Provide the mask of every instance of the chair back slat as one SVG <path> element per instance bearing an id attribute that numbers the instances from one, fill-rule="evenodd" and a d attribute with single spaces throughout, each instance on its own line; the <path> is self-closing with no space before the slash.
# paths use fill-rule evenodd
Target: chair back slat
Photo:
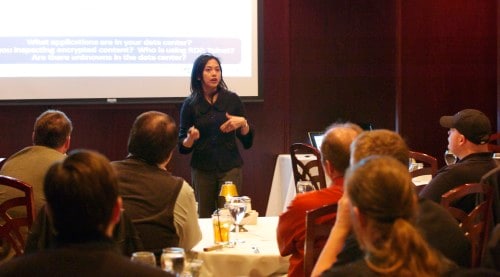
<path id="1" fill-rule="evenodd" d="M 33 189 L 30 185 L 19 180 L 8 176 L 0 175 L 0 187 L 3 186 L 12 188 L 20 191 L 24 195 L 6 200 L 0 204 L 0 239 L 10 244 L 15 251 L 16 256 L 23 255 L 25 244 L 25 239 L 20 230 L 24 227 L 28 229 L 32 226 L 35 215 L 35 211 Z M 25 216 L 14 216 L 11 214 L 11 210 L 18 207 L 24 207 L 26 211 Z"/>
<path id="2" fill-rule="evenodd" d="M 420 169 L 415 170 L 411 172 L 412 177 L 415 177 L 423 175 L 431 175 L 434 177 L 438 170 L 438 166 L 437 159 L 434 157 L 430 155 L 420 152 L 414 151 L 410 151 L 409 153 L 409 157 L 414 159 L 416 162 L 420 162 L 424 163 L 424 167 Z"/>
<path id="3" fill-rule="evenodd" d="M 290 151 L 292 166 L 293 175 L 296 189 L 297 192 L 297 182 L 307 180 L 311 181 L 315 187 L 316 190 L 326 188 L 326 179 L 323 167 L 321 161 L 321 155 L 318 149 L 308 144 L 302 143 L 295 143 L 290 146 Z M 299 159 L 298 155 L 303 154 L 311 155 L 314 159 L 303 160 Z"/>
<path id="4" fill-rule="evenodd" d="M 489 231 L 488 231 L 492 216 L 491 215 L 491 207 L 493 195 L 493 189 L 490 185 L 482 183 L 468 183 L 454 188 L 442 195 L 441 200 L 441 205 L 447 209 L 454 218 L 458 221 L 461 228 L 468 239 L 470 240 L 472 249 L 471 262 L 471 267 L 476 267 L 480 266 L 483 253 L 484 245 L 488 239 Z M 476 195 L 476 205 L 472 211 L 466 212 L 452 206 L 458 201 L 469 195 Z"/>
<path id="5" fill-rule="evenodd" d="M 306 235 L 304 247 L 304 270 L 305 276 L 310 276 L 315 264 L 330 233 L 332 227 L 335 221 L 337 210 L 337 202 L 332 204 L 328 204 L 316 209 L 307 211 L 306 214 Z"/>

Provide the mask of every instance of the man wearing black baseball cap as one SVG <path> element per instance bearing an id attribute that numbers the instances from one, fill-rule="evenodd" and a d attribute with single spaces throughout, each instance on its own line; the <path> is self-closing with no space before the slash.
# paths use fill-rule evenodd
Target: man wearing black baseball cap
<path id="1" fill-rule="evenodd" d="M 448 135 L 448 149 L 454 153 L 458 158 L 458 162 L 441 168 L 436 175 L 431 181 L 420 193 L 421 197 L 430 199 L 439 203 L 441 198 L 441 195 L 454 188 L 466 183 L 480 182 L 482 176 L 490 170 L 497 166 L 492 157 L 492 153 L 488 151 L 487 143 L 491 132 L 491 124 L 489 119 L 481 111 L 473 109 L 465 109 L 452 116 L 443 116 L 439 119 L 442 127 L 449 128 Z M 461 209 L 469 212 L 475 204 L 471 201 L 464 201 L 459 204 Z"/>

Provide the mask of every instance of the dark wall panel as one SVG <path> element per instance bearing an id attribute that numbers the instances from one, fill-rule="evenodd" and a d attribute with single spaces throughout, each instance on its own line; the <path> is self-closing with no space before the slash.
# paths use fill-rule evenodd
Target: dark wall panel
<path id="1" fill-rule="evenodd" d="M 497 39 L 496 1 L 477 1 L 416 0 L 412 1 L 401 1 L 402 30 L 401 34 L 402 70 L 401 74 L 402 90 L 402 98 L 401 131 L 414 149 L 435 155 L 443 165 L 442 155 L 447 147 L 447 130 L 439 126 L 439 117 L 446 114 L 452 114 L 464 108 L 475 108 L 484 111 L 492 121 L 492 125 L 496 127 L 497 95 L 497 82 L 496 77 L 497 65 L 496 58 L 498 50 Z"/>

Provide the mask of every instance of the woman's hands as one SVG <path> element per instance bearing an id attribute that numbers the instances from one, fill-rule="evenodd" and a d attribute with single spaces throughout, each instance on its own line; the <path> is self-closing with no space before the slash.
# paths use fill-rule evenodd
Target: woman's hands
<path id="1" fill-rule="evenodd" d="M 198 140 L 200 136 L 200 133 L 198 129 L 194 126 L 193 126 L 188 129 L 187 136 L 184 140 L 183 143 L 184 146 L 188 148 L 191 148 L 196 140 Z"/>
<path id="2" fill-rule="evenodd" d="M 243 117 L 230 115 L 229 113 L 225 113 L 228 120 L 220 126 L 220 130 L 225 133 L 231 132 L 239 128 L 241 128 L 241 133 L 242 135 L 246 135 L 249 131 L 250 129 L 246 119 Z"/>

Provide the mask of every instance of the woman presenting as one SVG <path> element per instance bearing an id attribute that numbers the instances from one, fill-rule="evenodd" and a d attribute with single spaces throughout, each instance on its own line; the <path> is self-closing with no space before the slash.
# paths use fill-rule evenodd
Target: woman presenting
<path id="1" fill-rule="evenodd" d="M 198 203 L 199 217 L 209 217 L 217 207 L 217 200 L 221 185 L 226 181 L 232 181 L 240 194 L 242 190 L 242 169 L 243 162 L 236 143 L 236 137 L 240 140 L 245 149 L 251 148 L 253 141 L 253 132 L 247 121 L 243 104 L 236 93 L 229 91 L 223 79 L 221 65 L 218 58 L 210 54 L 203 54 L 196 59 L 192 68 L 190 89 L 192 94 L 184 100 L 180 113 L 179 147 L 180 153 L 185 154 L 193 153 L 191 159 L 191 175 Z"/>

